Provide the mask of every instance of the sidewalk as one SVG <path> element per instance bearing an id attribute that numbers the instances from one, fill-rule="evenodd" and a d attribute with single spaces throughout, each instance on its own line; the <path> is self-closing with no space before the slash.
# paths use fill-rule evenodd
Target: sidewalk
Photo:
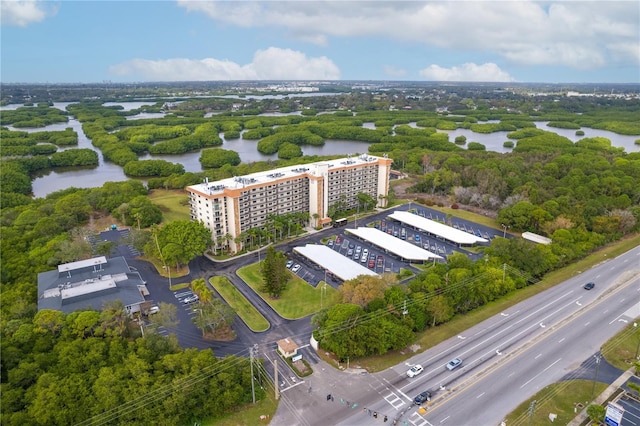
<path id="1" fill-rule="evenodd" d="M 594 399 L 593 404 L 601 405 L 619 388 L 632 376 L 634 375 L 633 372 L 636 367 L 632 367 L 621 375 L 603 392 Z M 582 424 L 588 420 L 587 410 L 588 406 L 587 405 L 570 423 L 569 421 L 568 426 L 578 426 Z"/>

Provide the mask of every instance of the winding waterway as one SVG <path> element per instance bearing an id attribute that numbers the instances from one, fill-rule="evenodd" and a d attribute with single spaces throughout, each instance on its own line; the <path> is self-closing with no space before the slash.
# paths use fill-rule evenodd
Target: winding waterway
<path id="1" fill-rule="evenodd" d="M 129 179 L 124 173 L 122 167 L 105 161 L 100 150 L 95 149 L 84 133 L 80 122 L 70 115 L 68 123 L 60 123 L 40 128 L 16 129 L 6 126 L 11 129 L 30 132 L 45 131 L 58 131 L 70 127 L 78 133 L 78 148 L 88 148 L 96 151 L 99 158 L 99 165 L 92 168 L 72 168 L 51 170 L 37 175 L 33 181 L 33 192 L 36 197 L 43 197 L 53 192 L 74 186 L 84 188 L 98 187 L 109 181 L 121 181 Z M 640 147 L 634 143 L 638 136 L 626 136 L 603 130 L 584 128 L 585 136 L 576 136 L 575 130 L 551 128 L 544 122 L 535 122 L 538 128 L 554 132 L 573 141 L 588 137 L 603 137 L 611 140 L 613 146 L 622 147 L 628 152 L 639 152 Z M 327 140 L 323 146 L 302 146 L 303 155 L 342 155 L 368 152 L 369 143 L 343 140 Z M 475 133 L 468 129 L 458 129 L 444 132 L 448 134 L 450 142 L 460 135 L 467 137 L 467 142 L 480 142 L 490 151 L 508 152 L 512 149 L 503 147 L 503 143 L 508 140 L 506 132 L 496 132 L 488 134 Z M 232 139 L 227 140 L 220 134 L 223 141 L 221 148 L 238 152 L 243 163 L 277 159 L 277 154 L 265 155 L 257 152 L 257 140 Z M 203 170 L 199 162 L 200 151 L 178 155 L 155 155 L 145 154 L 139 159 L 161 159 L 183 165 L 187 172 L 199 172 Z M 151 104 L 155 102 L 129 102 L 125 103 L 105 103 L 105 105 L 122 105 L 125 111 Z M 146 118 L 161 118 L 164 113 L 148 113 L 144 112 L 127 118 L 131 120 Z M 53 107 L 63 110 L 73 102 L 56 102 Z M 8 105 L 0 109 L 14 109 L 23 105 Z M 364 123 L 362 127 L 375 128 L 374 123 Z M 287 115 L 282 113 L 267 113 L 263 115 Z"/>

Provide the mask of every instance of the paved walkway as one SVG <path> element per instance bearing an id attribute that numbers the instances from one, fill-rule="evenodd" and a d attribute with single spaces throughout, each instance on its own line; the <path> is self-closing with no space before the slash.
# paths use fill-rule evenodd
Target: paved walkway
<path id="1" fill-rule="evenodd" d="M 621 375 L 599 395 L 594 399 L 593 403 L 601 405 L 619 388 L 625 383 L 634 375 L 634 371 L 635 367 L 631 367 Z M 578 426 L 584 423 L 588 418 L 587 411 L 588 405 L 570 422 L 569 421 L 568 426 Z"/>

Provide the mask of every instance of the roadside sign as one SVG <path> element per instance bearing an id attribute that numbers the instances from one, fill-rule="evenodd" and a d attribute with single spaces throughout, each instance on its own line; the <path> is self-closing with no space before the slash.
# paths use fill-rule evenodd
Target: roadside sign
<path id="1" fill-rule="evenodd" d="M 607 406 L 605 417 L 605 424 L 609 426 L 619 426 L 621 422 L 624 412 L 624 408 L 617 404 L 610 402 Z"/>

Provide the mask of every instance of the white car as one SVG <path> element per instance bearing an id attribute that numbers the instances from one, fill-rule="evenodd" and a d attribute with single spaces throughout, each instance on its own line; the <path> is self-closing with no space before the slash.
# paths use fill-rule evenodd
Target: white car
<path id="1" fill-rule="evenodd" d="M 190 296 L 182 300 L 184 304 L 189 304 L 194 303 L 199 301 L 199 297 L 198 296 L 194 294 L 193 296 Z"/>
<path id="2" fill-rule="evenodd" d="M 295 273 L 300 270 L 301 266 L 299 264 L 295 264 L 292 268 L 291 270 Z"/>
<path id="3" fill-rule="evenodd" d="M 462 360 L 460 358 L 456 358 L 452 360 L 446 365 L 446 368 L 451 371 L 452 370 L 453 370 L 462 364 Z"/>
<path id="4" fill-rule="evenodd" d="M 423 372 L 423 368 L 420 364 L 416 364 L 416 365 L 410 368 L 406 373 L 408 377 L 412 378 L 418 375 Z"/>
<path id="5" fill-rule="evenodd" d="M 292 260 L 288 260 L 290 261 L 287 261 L 286 266 L 287 269 L 290 269 L 292 267 L 294 262 Z"/>

